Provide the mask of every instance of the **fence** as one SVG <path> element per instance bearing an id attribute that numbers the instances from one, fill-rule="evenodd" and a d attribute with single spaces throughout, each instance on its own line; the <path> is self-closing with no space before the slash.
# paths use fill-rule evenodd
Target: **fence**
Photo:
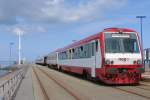
<path id="1" fill-rule="evenodd" d="M 25 73 L 25 70 L 22 68 L 18 70 L 10 79 L 6 81 L 1 84 L 0 85 L 0 100 L 11 100 L 15 94 L 15 93 L 17 90 L 17 89 L 19 86 L 21 82 L 24 77 Z"/>

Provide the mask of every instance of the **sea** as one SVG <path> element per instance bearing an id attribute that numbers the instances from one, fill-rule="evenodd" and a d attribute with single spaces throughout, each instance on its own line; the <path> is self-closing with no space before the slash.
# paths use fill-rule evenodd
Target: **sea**
<path id="1" fill-rule="evenodd" d="M 8 72 L 9 71 L 0 70 L 0 77 L 1 77 L 7 74 Z"/>
<path id="2" fill-rule="evenodd" d="M 0 61 L 0 68 L 4 68 L 9 66 L 10 62 L 6 61 Z M 9 71 L 3 70 L 0 69 L 0 77 L 1 77 L 7 74 L 8 72 Z"/>

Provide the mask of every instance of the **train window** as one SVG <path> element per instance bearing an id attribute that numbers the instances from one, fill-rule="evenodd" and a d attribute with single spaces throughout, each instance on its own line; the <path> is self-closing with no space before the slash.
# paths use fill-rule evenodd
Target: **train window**
<path id="1" fill-rule="evenodd" d="M 83 58 L 86 58 L 87 53 L 87 49 L 85 44 L 83 47 Z"/>
<path id="2" fill-rule="evenodd" d="M 73 54 L 74 53 L 74 49 L 72 49 Z"/>
<path id="3" fill-rule="evenodd" d="M 85 58 L 89 58 L 93 55 L 95 54 L 91 52 L 93 52 L 94 51 L 92 46 L 93 46 L 91 43 L 90 44 L 86 44 L 84 45 L 73 49 L 72 54 L 72 59 L 78 59 Z"/>
<path id="4" fill-rule="evenodd" d="M 79 51 L 80 53 L 80 58 L 83 58 L 83 46 L 81 46 Z"/>
<path id="5" fill-rule="evenodd" d="M 106 52 L 108 52 L 117 53 L 121 51 L 121 44 L 119 39 L 115 39 L 110 38 L 106 39 L 105 40 L 105 46 Z"/>
<path id="6" fill-rule="evenodd" d="M 136 39 L 125 39 L 123 40 L 124 48 L 124 52 L 137 53 L 139 52 L 138 45 Z"/>
<path id="7" fill-rule="evenodd" d="M 83 49 L 84 48 L 83 52 L 84 50 L 83 57 L 84 58 L 90 58 L 91 53 L 90 50 L 90 46 L 91 45 L 88 44 L 84 45 Z"/>
<path id="8" fill-rule="evenodd" d="M 78 58 L 77 57 L 77 48 L 75 48 L 74 51 L 74 59 Z"/>
<path id="9" fill-rule="evenodd" d="M 61 53 L 58 54 L 58 58 L 60 61 L 61 57 Z"/>
<path id="10" fill-rule="evenodd" d="M 58 54 L 58 58 L 62 60 L 67 59 L 68 59 L 68 57 L 67 52 L 62 52 Z"/>
<path id="11" fill-rule="evenodd" d="M 111 37 L 110 34 L 105 34 L 105 52 L 108 53 L 139 53 L 139 49 L 138 44 L 136 37 L 136 36 L 133 32 L 132 34 L 131 32 L 130 37 Z"/>
<path id="12" fill-rule="evenodd" d="M 75 48 L 73 49 L 72 58 L 75 59 L 77 58 L 77 48 Z"/>
<path id="13" fill-rule="evenodd" d="M 81 48 L 79 46 L 77 49 L 77 57 L 78 59 L 81 58 Z"/>
<path id="14" fill-rule="evenodd" d="M 95 43 L 92 43 L 92 48 L 91 46 L 92 50 L 91 53 L 92 51 L 92 56 L 96 55 L 95 54 Z"/>
<path id="15" fill-rule="evenodd" d="M 88 57 L 89 59 L 92 55 L 92 44 L 90 44 L 92 43 L 88 44 Z"/>
<path id="16" fill-rule="evenodd" d="M 71 53 L 71 49 L 70 48 L 69 53 Z"/>
<path id="17" fill-rule="evenodd" d="M 96 43 L 95 47 L 96 45 L 95 49 L 96 47 L 96 51 L 98 51 L 98 42 L 97 39 L 95 43 Z"/>
<path id="18" fill-rule="evenodd" d="M 64 53 L 64 59 L 68 59 L 68 55 L 66 51 Z"/>
<path id="19" fill-rule="evenodd" d="M 94 56 L 96 51 L 98 51 L 98 43 L 97 39 L 95 43 L 94 41 L 91 45 L 91 50 L 92 56 Z"/>
<path id="20" fill-rule="evenodd" d="M 81 51 L 83 51 L 83 46 L 79 47 L 81 48 Z"/>
<path id="21" fill-rule="evenodd" d="M 71 48 L 68 52 L 68 59 L 71 59 L 71 54 L 72 56 L 71 52 Z"/>

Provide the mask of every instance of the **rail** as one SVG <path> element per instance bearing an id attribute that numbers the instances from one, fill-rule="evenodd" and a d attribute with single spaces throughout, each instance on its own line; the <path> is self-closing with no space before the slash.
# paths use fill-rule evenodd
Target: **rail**
<path id="1" fill-rule="evenodd" d="M 0 100 L 12 100 L 21 82 L 24 77 L 25 73 L 25 70 L 22 68 L 18 70 L 11 78 L 6 81 L 4 81 L 4 82 L 0 84 Z"/>
<path id="2" fill-rule="evenodd" d="M 45 71 L 43 69 L 39 68 L 39 70 L 45 74 L 49 79 L 54 81 L 56 84 L 62 88 L 67 92 L 73 97 L 77 100 L 82 100 L 81 97 L 80 97 L 73 92 L 74 91 L 70 89 L 62 83 L 60 82 L 55 78 L 51 76 Z M 87 98 L 86 100 L 88 100 Z"/>

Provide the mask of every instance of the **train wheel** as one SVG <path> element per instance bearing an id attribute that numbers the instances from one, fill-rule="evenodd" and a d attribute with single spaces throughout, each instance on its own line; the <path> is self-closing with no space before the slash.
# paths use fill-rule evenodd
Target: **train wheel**
<path id="1" fill-rule="evenodd" d="M 87 79 L 91 81 L 92 79 L 91 75 L 88 73 L 87 74 Z"/>
<path id="2" fill-rule="evenodd" d="M 50 65 L 48 63 L 48 68 L 50 68 Z"/>
<path id="3" fill-rule="evenodd" d="M 61 65 L 58 69 L 58 71 L 62 72 L 62 70 Z"/>
<path id="4" fill-rule="evenodd" d="M 92 78 L 90 74 L 85 70 L 83 72 L 83 79 L 90 80 L 92 80 Z"/>
<path id="5" fill-rule="evenodd" d="M 87 73 L 84 69 L 83 71 L 83 75 L 82 73 L 83 79 L 87 79 Z"/>

